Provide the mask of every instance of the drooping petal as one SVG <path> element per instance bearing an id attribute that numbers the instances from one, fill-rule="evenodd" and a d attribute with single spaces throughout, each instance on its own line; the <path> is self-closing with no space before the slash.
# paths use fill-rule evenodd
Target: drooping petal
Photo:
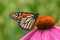
<path id="1" fill-rule="evenodd" d="M 33 30 L 31 31 L 23 37 L 19 40 L 29 40 L 31 37 L 36 31 L 37 30 Z"/>
<path id="2" fill-rule="evenodd" d="M 60 40 L 60 31 L 57 29 L 51 29 L 50 34 L 53 38 L 55 40 Z"/>
<path id="3" fill-rule="evenodd" d="M 30 32 L 20 39 L 21 40 L 60 40 L 60 27 L 56 26 L 53 26 L 55 27 L 47 30 L 43 30 L 45 31 L 39 30 L 40 29 L 30 31 Z"/>
<path id="4" fill-rule="evenodd" d="M 41 40 L 41 31 L 39 30 L 37 30 L 32 36 L 30 40 Z"/>
<path id="5" fill-rule="evenodd" d="M 56 26 L 55 24 L 54 29 L 55 29 L 60 32 L 60 26 Z"/>
<path id="6" fill-rule="evenodd" d="M 50 30 L 47 30 L 43 31 L 42 35 L 42 39 L 40 40 L 53 40 L 53 39 L 50 34 L 49 31 Z"/>

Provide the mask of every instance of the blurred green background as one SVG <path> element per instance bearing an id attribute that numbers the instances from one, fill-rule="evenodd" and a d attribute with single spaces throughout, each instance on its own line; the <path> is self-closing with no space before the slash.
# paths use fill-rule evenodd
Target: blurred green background
<path id="1" fill-rule="evenodd" d="M 17 22 L 9 18 L 9 14 L 11 14 L 13 12 L 26 12 L 39 13 L 39 16 L 47 15 L 52 16 L 55 18 L 56 22 L 56 24 L 59 24 L 60 26 L 60 0 L 0 0 L 0 40 L 19 40 L 21 37 L 27 33 L 27 31 L 21 30 L 18 26 Z"/>

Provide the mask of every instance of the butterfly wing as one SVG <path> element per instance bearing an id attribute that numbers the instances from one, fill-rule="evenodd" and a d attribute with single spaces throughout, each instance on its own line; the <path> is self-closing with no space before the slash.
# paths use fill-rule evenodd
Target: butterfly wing
<path id="1" fill-rule="evenodd" d="M 36 20 L 31 17 L 25 17 L 24 18 L 23 17 L 19 23 L 19 24 L 23 29 L 27 29 L 27 30 L 31 29 L 31 28 L 35 21 Z"/>
<path id="2" fill-rule="evenodd" d="M 36 14 L 25 12 L 18 12 L 20 13 L 15 13 L 11 15 L 10 15 L 12 19 L 16 20 L 18 23 L 20 28 L 25 29 L 23 30 L 27 29 L 25 30 L 30 30 L 32 27 L 34 23 L 38 17 L 38 14 Z"/>

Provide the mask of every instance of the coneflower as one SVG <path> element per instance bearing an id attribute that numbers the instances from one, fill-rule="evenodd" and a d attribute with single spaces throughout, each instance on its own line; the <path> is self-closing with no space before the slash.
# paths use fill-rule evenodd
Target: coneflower
<path id="1" fill-rule="evenodd" d="M 24 37 L 20 38 L 20 40 L 60 40 L 60 27 L 57 25 L 56 24 L 54 18 L 50 16 L 42 16 L 38 18 L 36 22 L 36 25 L 37 29 L 35 29 L 26 34 Z M 42 32 L 42 30 L 43 30 L 43 31 Z"/>

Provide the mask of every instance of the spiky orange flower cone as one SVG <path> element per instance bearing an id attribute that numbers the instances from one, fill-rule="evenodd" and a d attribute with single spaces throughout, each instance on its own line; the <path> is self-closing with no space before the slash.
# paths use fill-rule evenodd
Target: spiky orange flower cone
<path id="1" fill-rule="evenodd" d="M 52 28 L 55 24 L 55 21 L 53 17 L 47 16 L 42 16 L 38 18 L 36 22 L 36 25 L 38 29 L 43 30 Z"/>
<path id="2" fill-rule="evenodd" d="M 56 24 L 54 18 L 53 18 L 49 16 L 42 16 L 38 18 L 36 22 L 36 25 L 37 29 L 32 30 L 23 37 L 19 40 L 60 40 L 60 27 L 57 25 Z M 42 32 L 42 30 L 43 30 L 43 31 Z"/>

